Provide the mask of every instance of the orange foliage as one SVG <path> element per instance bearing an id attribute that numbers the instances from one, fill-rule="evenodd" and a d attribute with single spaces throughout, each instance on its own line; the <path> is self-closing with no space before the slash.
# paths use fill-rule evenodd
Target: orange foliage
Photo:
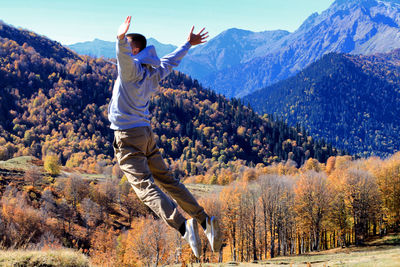
<path id="1" fill-rule="evenodd" d="M 39 241 L 38 240 L 43 232 L 43 220 L 40 212 L 29 205 L 27 199 L 26 193 L 20 193 L 15 197 L 3 197 L 1 201 L 2 206 L 1 215 L 5 229 L 5 240 L 3 241 L 8 246 L 16 248 L 23 248 L 31 242 Z"/>
<path id="2" fill-rule="evenodd" d="M 175 241 L 177 234 L 176 230 L 169 228 L 163 221 L 154 219 L 149 217 L 139 217 L 132 222 L 131 229 L 124 233 L 120 236 L 119 255 L 119 263 L 124 266 L 146 266 L 171 263 L 176 262 L 178 259 L 179 255 L 174 252 L 178 252 Z"/>
<path id="3" fill-rule="evenodd" d="M 99 227 L 93 234 L 90 241 L 91 243 L 90 255 L 93 263 L 100 266 L 115 266 L 117 261 L 117 240 L 118 232 L 112 229 L 105 227 Z"/>

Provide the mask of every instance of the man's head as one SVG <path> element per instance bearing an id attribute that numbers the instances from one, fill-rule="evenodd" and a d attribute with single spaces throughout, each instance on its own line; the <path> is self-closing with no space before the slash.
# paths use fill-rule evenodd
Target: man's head
<path id="1" fill-rule="evenodd" d="M 142 35 L 137 33 L 130 33 L 126 35 L 126 37 L 132 49 L 133 56 L 139 53 L 141 51 L 147 46 L 147 42 L 146 38 Z"/>

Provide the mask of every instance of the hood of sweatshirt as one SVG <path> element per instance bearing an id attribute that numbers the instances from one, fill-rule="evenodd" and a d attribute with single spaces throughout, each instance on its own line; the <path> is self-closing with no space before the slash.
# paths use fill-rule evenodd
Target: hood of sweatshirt
<path id="1" fill-rule="evenodd" d="M 177 66 L 188 51 L 191 46 L 189 42 L 187 42 L 173 52 L 159 59 L 154 46 L 148 46 L 136 55 L 133 55 L 130 46 L 125 38 L 116 42 L 116 47 L 118 76 L 114 84 L 112 97 L 108 109 L 108 117 L 111 124 L 111 129 L 116 130 L 124 130 L 144 126 L 150 126 L 151 116 L 149 110 L 149 101 L 154 92 L 158 89 L 160 81 L 173 71 L 173 67 Z"/>
<path id="2" fill-rule="evenodd" d="M 150 65 L 155 68 L 159 67 L 160 65 L 160 61 L 159 57 L 158 57 L 154 46 L 153 45 L 149 45 L 151 46 L 148 46 L 138 53 L 137 55 L 133 56 L 135 60 L 139 61 L 142 64 Z"/>

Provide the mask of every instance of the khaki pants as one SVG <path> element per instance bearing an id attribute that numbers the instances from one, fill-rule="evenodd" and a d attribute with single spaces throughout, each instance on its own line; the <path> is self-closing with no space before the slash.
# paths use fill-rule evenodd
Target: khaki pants
<path id="1" fill-rule="evenodd" d="M 117 159 L 121 169 L 124 173 L 135 192 L 141 201 L 150 208 L 162 219 L 169 225 L 177 229 L 181 226 L 185 219 L 178 210 L 176 205 L 155 183 L 155 181 L 176 201 L 181 208 L 200 223 L 204 221 L 207 216 L 203 209 L 188 190 L 179 180 L 174 178 L 165 163 L 160 152 L 155 140 L 154 135 L 150 127 L 146 126 L 144 127 L 138 127 L 126 130 L 121 130 L 115 131 L 114 148 Z"/>

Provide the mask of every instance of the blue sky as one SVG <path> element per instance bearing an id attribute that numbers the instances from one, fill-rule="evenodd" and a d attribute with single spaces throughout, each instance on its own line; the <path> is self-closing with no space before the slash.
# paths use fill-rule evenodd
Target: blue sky
<path id="1" fill-rule="evenodd" d="M 119 26 L 128 15 L 132 15 L 132 21 L 130 32 L 141 32 L 147 37 L 153 37 L 163 43 L 169 43 L 178 45 L 185 41 L 191 26 L 195 24 L 195 31 L 205 26 L 212 38 L 228 28 L 237 28 L 256 31 L 283 29 L 292 32 L 297 29 L 306 18 L 314 12 L 320 13 L 328 8 L 335 0 L 201 0 L 197 1 L 179 0 L 129 0 L 88 1 L 82 0 L 70 0 L 66 1 L 54 0 L 3 0 L 1 4 L 1 14 L 0 19 L 9 24 L 31 30 L 64 44 L 70 44 L 85 41 L 90 41 L 96 38 L 104 40 L 113 41 Z"/>

